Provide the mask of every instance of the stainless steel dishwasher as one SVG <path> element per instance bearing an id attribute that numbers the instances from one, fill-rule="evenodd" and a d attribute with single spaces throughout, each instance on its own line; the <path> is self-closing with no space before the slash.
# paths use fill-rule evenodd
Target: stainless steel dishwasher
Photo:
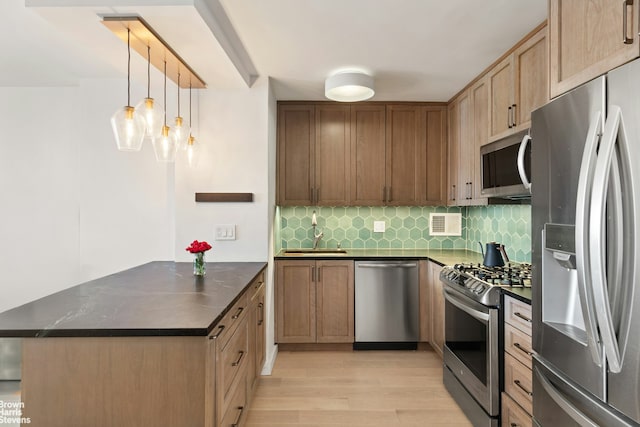
<path id="1" fill-rule="evenodd" d="M 355 261 L 355 342 L 353 348 L 357 350 L 378 349 L 415 349 L 419 338 L 419 285 L 418 262 L 414 260 L 404 261 Z"/>

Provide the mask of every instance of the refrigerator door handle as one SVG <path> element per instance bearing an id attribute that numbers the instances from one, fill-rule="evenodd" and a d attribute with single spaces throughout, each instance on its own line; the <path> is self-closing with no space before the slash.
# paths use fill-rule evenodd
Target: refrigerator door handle
<path id="1" fill-rule="evenodd" d="M 620 108 L 612 104 L 609 109 L 609 115 L 606 121 L 604 132 L 599 149 L 597 162 L 594 177 L 590 212 L 589 237 L 590 261 L 592 281 L 591 283 L 599 329 L 601 335 L 610 372 L 617 373 L 621 371 L 621 358 L 612 315 L 607 286 L 606 269 L 606 212 L 607 192 L 615 145 L 618 138 L 622 139 L 621 143 L 626 145 L 626 136 Z"/>
<path id="2" fill-rule="evenodd" d="M 526 175 L 525 164 L 525 157 L 527 145 L 531 142 L 531 137 L 529 134 L 525 134 L 520 144 L 518 154 L 517 161 L 517 165 L 520 178 L 525 188 L 531 193 L 531 183 Z"/>
<path id="3" fill-rule="evenodd" d="M 580 301 L 584 320 L 588 347 L 594 363 L 598 366 L 602 366 L 602 353 L 598 333 L 593 294 L 591 286 L 591 278 L 589 264 L 588 246 L 589 242 L 589 211 L 590 195 L 589 190 L 592 186 L 594 171 L 597 159 L 597 148 L 602 130 L 602 113 L 597 111 L 591 119 L 581 163 L 577 192 L 576 211 L 576 266 L 578 274 L 578 284 Z"/>
<path id="4" fill-rule="evenodd" d="M 550 398 L 568 415 L 578 424 L 583 427 L 599 427 L 599 425 L 594 422 L 581 412 L 558 391 L 545 376 L 541 373 L 537 367 L 534 367 L 534 372 L 543 388 Z"/>

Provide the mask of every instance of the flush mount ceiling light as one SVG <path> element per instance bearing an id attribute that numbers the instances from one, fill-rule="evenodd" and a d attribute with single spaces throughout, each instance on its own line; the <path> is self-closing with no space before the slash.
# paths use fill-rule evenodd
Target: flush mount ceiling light
<path id="1" fill-rule="evenodd" d="M 332 100 L 343 102 L 354 102 L 367 100 L 374 95 L 374 81 L 373 77 L 361 72 L 342 72 L 329 77 L 325 80 L 325 96 Z"/>

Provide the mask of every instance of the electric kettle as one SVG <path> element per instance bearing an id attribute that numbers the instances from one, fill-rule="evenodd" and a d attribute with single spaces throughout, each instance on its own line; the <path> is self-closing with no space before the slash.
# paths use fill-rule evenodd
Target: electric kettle
<path id="1" fill-rule="evenodd" d="M 483 262 L 484 266 L 488 267 L 505 266 L 505 257 L 502 255 L 506 255 L 504 250 L 504 246 L 496 242 L 492 242 L 486 243 L 486 250 L 483 250 L 481 241 L 479 242 L 482 254 L 484 259 Z"/>

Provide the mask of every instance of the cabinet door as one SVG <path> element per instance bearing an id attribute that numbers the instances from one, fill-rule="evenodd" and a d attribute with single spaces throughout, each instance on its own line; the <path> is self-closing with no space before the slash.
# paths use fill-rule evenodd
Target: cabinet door
<path id="1" fill-rule="evenodd" d="M 513 97 L 513 56 L 510 55 L 494 67 L 489 73 L 490 118 L 489 139 L 496 139 L 502 136 L 510 130 L 513 125 L 512 109 L 514 104 Z"/>
<path id="2" fill-rule="evenodd" d="M 459 115 L 459 107 L 458 102 L 455 100 L 449 104 L 448 111 L 448 127 L 449 131 L 448 136 L 448 174 L 447 205 L 452 206 L 457 205 L 458 181 L 460 142 Z"/>
<path id="3" fill-rule="evenodd" d="M 632 6 L 627 6 L 624 1 L 602 0 L 549 0 L 550 85 L 551 89 L 551 97 L 555 97 L 624 63 L 639 56 L 638 19 L 640 6 L 637 0 L 632 1 Z M 625 29 L 625 17 L 627 34 L 623 34 Z M 629 38 L 626 44 L 623 38 Z"/>
<path id="4" fill-rule="evenodd" d="M 315 261 L 276 261 L 276 311 L 277 315 L 276 338 L 278 343 L 311 343 L 316 342 L 316 285 L 314 281 L 315 273 Z"/>
<path id="5" fill-rule="evenodd" d="M 386 185 L 387 189 L 386 200 L 386 205 L 415 205 L 420 198 L 419 178 L 423 165 L 420 160 L 424 158 L 420 154 L 425 141 L 420 138 L 419 133 L 421 119 L 419 107 L 408 105 L 387 105 L 386 137 Z"/>
<path id="6" fill-rule="evenodd" d="M 357 106 L 353 105 L 351 111 L 351 204 L 356 205 L 375 206 L 384 204 L 385 176 L 385 106 Z"/>
<path id="7" fill-rule="evenodd" d="M 315 158 L 315 203 L 319 205 L 340 206 L 349 204 L 350 166 L 350 133 L 351 129 L 350 106 L 346 105 L 324 105 L 316 107 L 315 115 L 316 119 Z"/>
<path id="8" fill-rule="evenodd" d="M 450 110 L 450 124 L 449 171 L 449 177 L 450 187 L 449 189 L 452 193 L 449 204 L 461 206 L 470 204 L 471 193 L 470 186 L 472 181 L 473 171 L 471 168 L 471 156 L 473 153 L 472 143 L 473 144 L 472 134 L 471 99 L 468 91 L 465 91 L 454 100 L 452 108 Z"/>
<path id="9" fill-rule="evenodd" d="M 515 117 L 516 131 L 530 127 L 530 115 L 533 110 L 545 104 L 548 99 L 548 63 L 546 27 L 544 27 L 514 51 L 515 89 Z"/>
<path id="10" fill-rule="evenodd" d="M 354 261 L 317 261 L 316 265 L 318 270 L 317 294 L 316 298 L 317 304 L 317 342 L 336 343 L 354 343 Z"/>
<path id="11" fill-rule="evenodd" d="M 472 202 L 473 205 L 486 204 L 487 199 L 480 194 L 482 189 L 481 180 L 481 166 L 480 147 L 488 142 L 489 114 L 488 86 L 487 79 L 483 78 L 474 85 L 471 89 L 473 122 L 473 130 L 470 138 L 472 139 L 471 148 L 473 150 L 469 157 L 469 167 L 472 172 L 470 186 Z"/>
<path id="12" fill-rule="evenodd" d="M 280 205 L 312 205 L 314 184 L 313 179 L 315 173 L 314 155 L 315 133 L 315 107 L 311 105 L 278 105 L 278 153 L 277 176 L 278 201 Z"/>
<path id="13" fill-rule="evenodd" d="M 256 386 L 264 364 L 266 352 L 265 343 L 265 309 L 264 305 L 265 299 L 265 286 L 262 284 L 251 300 L 250 306 L 249 325 L 249 356 L 247 374 L 247 390 L 249 391 L 248 398 L 251 398 L 252 393 Z"/>
<path id="14" fill-rule="evenodd" d="M 419 302 L 420 342 L 431 342 L 431 282 L 431 272 L 429 266 L 430 262 L 426 260 L 419 260 Z"/>
<path id="15" fill-rule="evenodd" d="M 421 154 L 419 183 L 423 186 L 420 190 L 420 200 L 422 205 L 437 205 L 441 206 L 447 204 L 447 164 L 442 160 L 446 158 L 447 148 L 447 111 L 445 107 L 424 107 L 422 115 L 421 124 L 425 128 L 420 130 L 421 137 L 425 138 L 425 143 L 421 145 Z"/>
<path id="16" fill-rule="evenodd" d="M 430 276 L 430 285 L 431 293 L 430 297 L 431 303 L 431 344 L 435 351 L 442 357 L 445 337 L 444 336 L 444 323 L 445 319 L 444 306 L 444 297 L 442 287 L 442 283 L 439 278 L 442 267 L 432 262 L 429 262 Z"/>

